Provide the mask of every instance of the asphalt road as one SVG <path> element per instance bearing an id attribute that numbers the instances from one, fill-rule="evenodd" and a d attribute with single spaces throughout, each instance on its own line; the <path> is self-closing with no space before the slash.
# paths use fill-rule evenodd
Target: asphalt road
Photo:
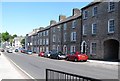
<path id="1" fill-rule="evenodd" d="M 56 60 L 47 58 L 39 57 L 36 55 L 29 55 L 21 53 L 4 53 L 6 57 L 7 57 L 13 61 L 20 67 L 30 75 L 36 79 L 45 79 L 45 72 L 46 68 L 53 69 L 66 72 L 75 74 L 89 77 L 101 79 L 118 79 L 118 66 L 110 65 L 101 64 L 86 62 L 73 62 L 61 60 Z"/>

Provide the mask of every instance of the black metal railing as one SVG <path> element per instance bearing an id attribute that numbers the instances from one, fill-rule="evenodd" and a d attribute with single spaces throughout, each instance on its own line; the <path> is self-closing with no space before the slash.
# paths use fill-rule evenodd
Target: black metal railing
<path id="1" fill-rule="evenodd" d="M 50 69 L 46 69 L 46 81 L 101 81 L 101 80 L 88 77 L 86 77 L 74 74 L 64 72 Z"/>

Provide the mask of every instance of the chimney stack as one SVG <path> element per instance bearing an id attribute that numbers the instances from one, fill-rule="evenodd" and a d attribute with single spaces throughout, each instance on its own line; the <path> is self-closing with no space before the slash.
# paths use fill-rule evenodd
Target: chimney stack
<path id="1" fill-rule="evenodd" d="M 55 20 L 51 20 L 50 22 L 50 26 L 56 24 L 56 21 Z"/>
<path id="2" fill-rule="evenodd" d="M 80 15 L 80 10 L 78 8 L 74 8 L 73 11 L 73 16 L 78 15 Z"/>
<path id="3" fill-rule="evenodd" d="M 59 15 L 59 21 L 61 21 L 66 19 L 66 16 L 64 15 Z"/>

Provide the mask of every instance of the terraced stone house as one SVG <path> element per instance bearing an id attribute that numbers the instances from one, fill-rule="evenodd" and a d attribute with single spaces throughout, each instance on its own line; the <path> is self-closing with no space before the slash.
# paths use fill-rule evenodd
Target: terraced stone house
<path id="1" fill-rule="evenodd" d="M 37 38 L 38 42 L 37 40 L 37 53 L 45 51 L 43 52 L 48 51 L 49 51 L 50 48 L 49 47 L 50 44 L 49 41 L 50 36 L 49 31 L 50 30 L 49 26 L 37 32 L 38 37 Z"/>
<path id="2" fill-rule="evenodd" d="M 120 2 L 93 2 L 95 3 L 90 3 L 90 4 L 82 8 L 82 37 L 81 52 L 86 53 L 89 55 L 89 58 L 94 59 L 112 60 L 114 60 L 112 61 L 120 59 L 120 27 Z"/>
<path id="3" fill-rule="evenodd" d="M 52 24 L 50 30 L 50 48 L 51 46 L 50 50 L 53 50 L 54 49 L 58 51 L 62 51 L 67 54 L 68 53 L 78 51 L 80 52 L 80 48 L 81 38 L 80 39 L 81 35 L 81 31 L 80 33 L 81 29 L 81 17 L 80 10 L 78 9 L 73 9 L 73 13 L 72 16 L 66 18 L 66 16 L 62 15 L 59 16 L 59 22 Z"/>

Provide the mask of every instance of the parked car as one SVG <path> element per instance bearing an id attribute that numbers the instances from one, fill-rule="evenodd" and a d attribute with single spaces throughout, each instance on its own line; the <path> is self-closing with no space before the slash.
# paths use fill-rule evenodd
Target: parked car
<path id="1" fill-rule="evenodd" d="M 37 55 L 43 57 L 44 57 L 44 52 L 41 52 Z"/>
<path id="2" fill-rule="evenodd" d="M 15 52 L 18 52 L 20 50 L 16 49 L 15 48 Z"/>
<path id="3" fill-rule="evenodd" d="M 32 51 L 31 50 L 27 50 L 26 53 L 26 54 L 31 55 L 32 53 Z"/>
<path id="4" fill-rule="evenodd" d="M 9 53 L 12 53 L 13 52 L 12 49 L 7 49 L 8 54 Z"/>
<path id="5" fill-rule="evenodd" d="M 1 52 L 4 52 L 6 50 L 2 49 L 1 48 Z"/>
<path id="6" fill-rule="evenodd" d="M 52 52 L 50 51 L 44 53 L 44 57 L 45 57 L 49 58 Z"/>
<path id="7" fill-rule="evenodd" d="M 22 48 L 21 53 L 26 53 L 26 51 L 27 50 L 23 49 Z"/>
<path id="8" fill-rule="evenodd" d="M 66 57 L 66 55 L 64 53 L 60 52 L 55 52 L 57 53 L 52 53 L 50 56 L 50 58 L 59 59 L 65 59 Z"/>
<path id="9" fill-rule="evenodd" d="M 88 56 L 85 54 L 81 54 L 78 52 L 73 52 L 69 54 L 67 54 L 66 60 L 77 61 L 87 61 L 88 60 Z"/>

